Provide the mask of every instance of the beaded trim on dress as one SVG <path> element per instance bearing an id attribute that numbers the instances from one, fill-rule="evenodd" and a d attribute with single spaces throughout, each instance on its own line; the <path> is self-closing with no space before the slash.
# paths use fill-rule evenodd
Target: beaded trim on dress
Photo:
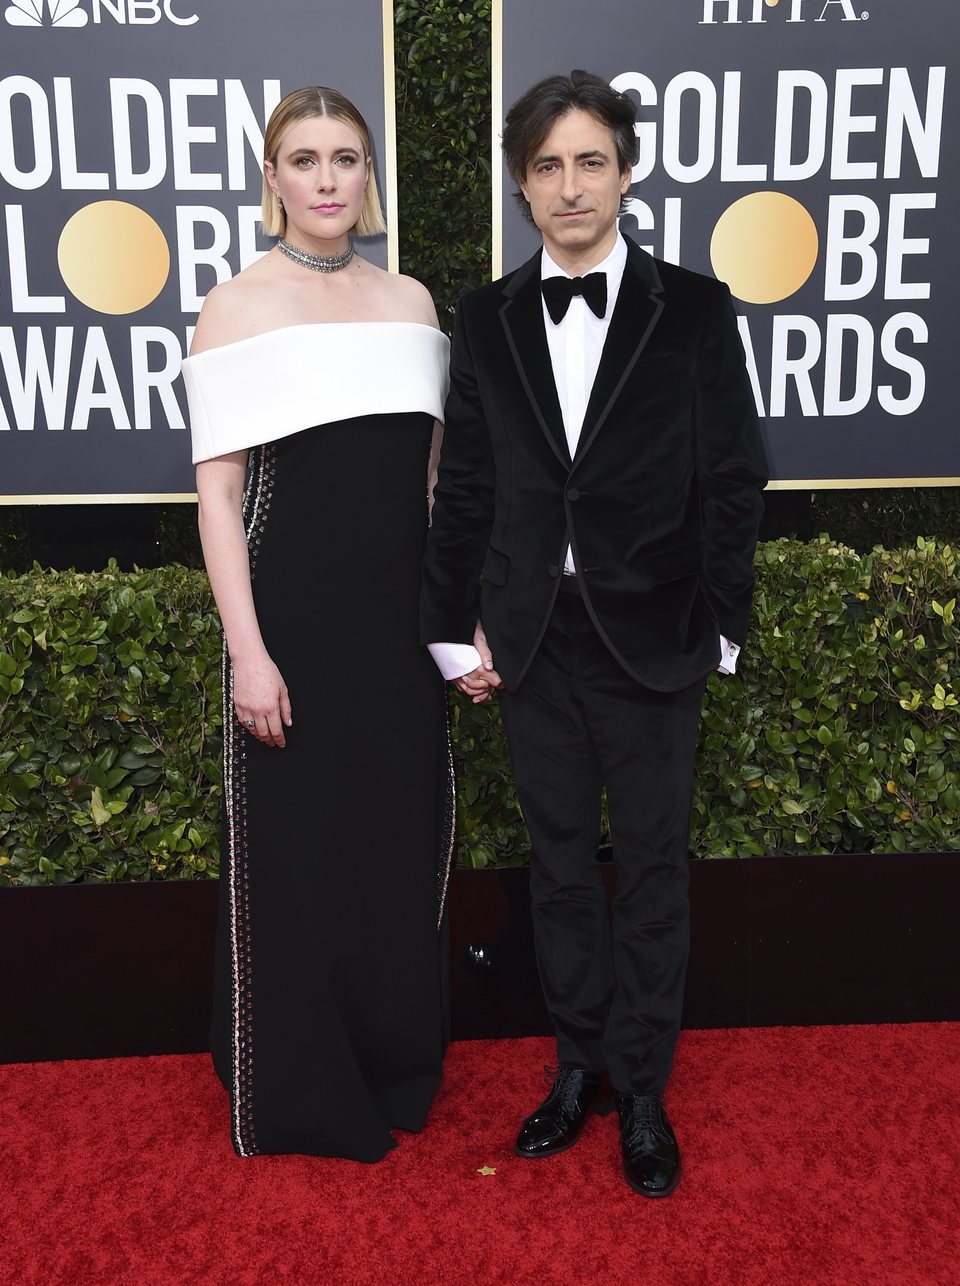
<path id="1" fill-rule="evenodd" d="M 227 846 L 226 851 L 226 878 L 230 950 L 231 1130 L 234 1147 L 239 1156 L 258 1155 L 253 1098 L 254 1052 L 252 933 L 247 815 L 246 752 L 248 733 L 240 728 L 233 705 L 233 669 L 224 640 L 222 656 L 223 692 L 224 793 Z M 243 513 L 249 553 L 250 577 L 254 580 L 261 539 L 271 505 L 276 469 L 276 447 L 266 444 L 251 456 L 248 483 L 244 496 Z"/>

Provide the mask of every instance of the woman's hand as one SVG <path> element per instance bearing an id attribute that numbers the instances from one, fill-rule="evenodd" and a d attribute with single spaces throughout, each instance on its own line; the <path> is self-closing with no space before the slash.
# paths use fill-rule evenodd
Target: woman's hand
<path id="1" fill-rule="evenodd" d="M 286 686 L 277 667 L 265 652 L 253 657 L 236 659 L 233 664 L 233 699 L 237 718 L 244 728 L 264 744 L 281 748 L 285 746 L 284 726 L 292 727 L 292 710 Z"/>

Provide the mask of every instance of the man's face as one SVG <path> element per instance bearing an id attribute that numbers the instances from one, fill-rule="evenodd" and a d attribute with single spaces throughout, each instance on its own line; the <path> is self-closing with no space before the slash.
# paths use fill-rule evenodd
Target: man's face
<path id="1" fill-rule="evenodd" d="M 599 262 L 612 248 L 621 197 L 630 185 L 630 171 L 619 173 L 613 130 L 582 110 L 571 110 L 557 121 L 529 164 L 520 187 L 551 256 L 562 266 L 580 266 L 584 259 Z"/>

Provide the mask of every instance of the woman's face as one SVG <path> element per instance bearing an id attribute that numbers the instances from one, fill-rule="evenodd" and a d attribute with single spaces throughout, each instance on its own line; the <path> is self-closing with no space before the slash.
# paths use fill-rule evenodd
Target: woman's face
<path id="1" fill-rule="evenodd" d="M 286 239 L 294 243 L 303 242 L 307 249 L 316 240 L 341 242 L 345 249 L 348 234 L 360 217 L 369 164 L 360 136 L 346 123 L 326 116 L 305 118 L 292 126 L 282 138 L 275 163 L 265 162 L 265 173 L 272 190 L 282 200 L 286 215 Z M 323 253 L 337 253 L 338 247 L 326 246 Z"/>

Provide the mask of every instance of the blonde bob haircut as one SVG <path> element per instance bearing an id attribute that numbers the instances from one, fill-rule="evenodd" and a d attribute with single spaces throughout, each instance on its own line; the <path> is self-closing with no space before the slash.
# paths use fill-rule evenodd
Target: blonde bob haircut
<path id="1" fill-rule="evenodd" d="M 298 89 L 285 96 L 271 114 L 264 136 L 264 160 L 275 166 L 281 142 L 289 129 L 302 120 L 317 117 L 326 117 L 343 122 L 356 132 L 361 140 L 365 156 L 372 157 L 370 132 L 360 112 L 345 96 L 335 89 L 319 86 Z M 359 218 L 352 231 L 360 237 L 379 235 L 386 230 L 374 168 L 371 160 Z M 284 235 L 286 228 L 286 216 L 279 199 L 274 193 L 264 175 L 262 189 L 262 228 L 266 235 L 278 237 Z"/>

